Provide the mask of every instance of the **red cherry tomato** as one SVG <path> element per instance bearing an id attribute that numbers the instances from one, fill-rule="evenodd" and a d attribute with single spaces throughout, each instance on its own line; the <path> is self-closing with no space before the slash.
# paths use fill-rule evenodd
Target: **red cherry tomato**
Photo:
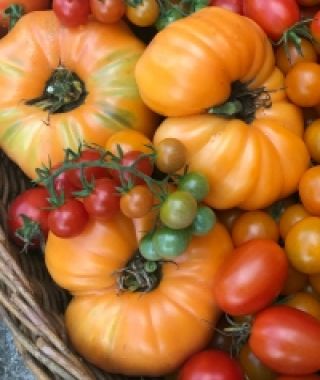
<path id="1" fill-rule="evenodd" d="M 83 205 L 79 200 L 71 198 L 66 201 L 63 205 L 57 208 L 50 211 L 48 219 L 49 229 L 53 233 L 57 236 L 63 238 L 67 238 L 75 236 L 81 233 L 86 226 L 89 216 Z"/>
<path id="2" fill-rule="evenodd" d="M 56 192 L 58 196 L 62 196 L 62 194 L 65 198 L 69 198 L 72 197 L 72 193 L 76 191 L 77 187 L 73 185 L 70 179 L 69 171 L 63 171 L 63 172 L 56 177 L 55 176 L 54 183 L 54 187 Z M 57 164 L 59 165 L 55 165 L 52 169 L 52 172 L 59 168 L 61 164 Z"/>
<path id="3" fill-rule="evenodd" d="M 124 16 L 126 9 L 126 5 L 124 0 L 90 0 L 90 5 L 91 11 L 94 17 L 99 21 L 103 23 L 114 23 L 120 20 Z"/>
<path id="4" fill-rule="evenodd" d="M 242 14 L 242 0 L 211 0 L 210 6 L 217 6 L 231 11 L 240 14 Z"/>
<path id="5" fill-rule="evenodd" d="M 300 20 L 300 13 L 299 8 L 295 0 L 243 0 L 243 14 L 252 19 L 262 28 L 271 39 L 276 40 L 280 39 L 282 35 L 287 29 Z"/>
<path id="6" fill-rule="evenodd" d="M 208 350 L 197 353 L 188 359 L 180 371 L 178 376 L 178 380 L 227 380 L 244 380 L 244 376 L 238 363 L 227 354 L 226 352 L 218 350 Z"/>
<path id="7" fill-rule="evenodd" d="M 74 27 L 85 24 L 88 20 L 89 15 L 90 13 L 90 9 L 89 0 L 53 0 L 52 6 L 54 11 L 60 22 L 64 25 L 68 27 Z"/>

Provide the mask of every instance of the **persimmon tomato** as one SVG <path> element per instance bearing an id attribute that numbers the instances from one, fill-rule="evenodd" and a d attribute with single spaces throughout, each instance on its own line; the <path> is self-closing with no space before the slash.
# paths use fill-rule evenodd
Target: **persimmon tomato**
<path id="1" fill-rule="evenodd" d="M 320 163 L 320 119 L 316 119 L 309 124 L 305 130 L 304 136 L 304 140 L 311 157 L 316 163 Z"/>
<path id="2" fill-rule="evenodd" d="M 117 183 L 113 179 L 107 178 L 101 178 L 94 181 L 94 188 L 92 192 L 87 196 L 83 200 L 83 204 L 87 212 L 92 216 L 98 218 L 111 218 L 116 215 L 120 208 L 120 196 L 117 191 Z"/>
<path id="3" fill-rule="evenodd" d="M 67 238 L 75 236 L 81 233 L 85 228 L 89 218 L 87 211 L 86 211 L 82 202 L 76 199 L 71 198 L 67 200 L 63 205 L 57 208 L 50 211 L 48 218 L 48 223 L 50 231 L 57 236 L 63 238 Z"/>
<path id="4" fill-rule="evenodd" d="M 259 25 L 260 25 L 269 37 L 274 40 L 278 40 L 286 30 L 300 20 L 300 13 L 299 8 L 295 0 L 243 0 L 243 11 L 244 15 L 254 20 Z"/>
<path id="5" fill-rule="evenodd" d="M 124 15 L 126 10 L 126 6 L 124 0 L 90 0 L 90 8 L 93 15 L 97 20 L 103 23 L 114 23 L 120 20 Z"/>
<path id="6" fill-rule="evenodd" d="M 137 185 L 121 196 L 120 203 L 120 208 L 123 214 L 130 218 L 140 218 L 144 216 L 151 211 L 153 204 L 153 195 L 151 191 L 145 186 L 141 185 Z"/>
<path id="7" fill-rule="evenodd" d="M 310 214 L 319 216 L 320 214 L 320 165 L 317 165 L 306 170 L 302 176 L 300 180 L 299 187 L 299 191 L 300 199 L 304 207 Z"/>
<path id="8" fill-rule="evenodd" d="M 231 11 L 240 14 L 242 14 L 242 0 L 211 0 L 210 6 L 217 6 Z"/>
<path id="9" fill-rule="evenodd" d="M 250 240 L 236 248 L 233 253 L 225 262 L 219 271 L 214 292 L 217 303 L 222 310 L 231 315 L 243 315 L 255 313 L 268 305 L 279 295 L 287 276 L 288 264 L 287 258 L 283 249 L 272 240 Z"/>
<path id="10" fill-rule="evenodd" d="M 173 173 L 177 171 L 183 167 L 186 163 L 186 156 L 187 154 L 185 146 L 178 140 L 174 138 L 166 138 L 159 143 L 157 147 L 156 165 L 161 172 L 166 173 Z"/>
<path id="11" fill-rule="evenodd" d="M 201 380 L 205 379 L 210 380 L 244 380 L 244 375 L 237 361 L 231 358 L 226 352 L 219 350 L 207 350 L 195 354 L 188 359 L 183 366 L 178 375 L 178 380 Z"/>
<path id="12" fill-rule="evenodd" d="M 303 273 L 310 274 L 320 273 L 320 218 L 311 216 L 305 218 L 294 225 L 289 231 L 285 240 L 285 250 L 288 256 L 290 262 L 294 268 Z"/>
<path id="13" fill-rule="evenodd" d="M 84 178 L 87 182 L 91 182 L 95 180 L 100 178 L 107 177 L 108 173 L 107 169 L 99 166 L 95 166 L 93 167 L 88 167 L 84 168 L 83 173 Z M 101 154 L 97 150 L 89 149 L 84 149 L 81 153 L 79 158 L 75 162 L 79 163 L 89 161 L 87 162 L 99 160 L 101 158 Z M 83 187 L 81 179 L 82 173 L 80 169 L 71 169 L 68 174 L 69 180 L 77 189 L 81 189 Z"/>
<path id="14" fill-rule="evenodd" d="M 285 282 L 281 291 L 282 296 L 283 295 L 290 295 L 300 291 L 304 289 L 308 283 L 308 276 L 304 273 L 297 271 L 289 262 L 288 269 L 288 274 Z"/>
<path id="15" fill-rule="evenodd" d="M 293 42 L 289 41 L 287 45 L 287 51 L 284 44 L 279 46 L 276 50 L 275 54 L 276 60 L 276 64 L 284 74 L 287 74 L 292 67 L 296 64 L 300 62 L 317 62 L 317 53 L 312 43 L 306 39 L 302 38 L 300 46 L 301 46 L 301 55 Z"/>
<path id="16" fill-rule="evenodd" d="M 293 66 L 289 71 L 285 79 L 285 84 L 286 92 L 290 100 L 297 105 L 303 107 L 312 107 L 318 105 L 320 102 L 320 94 L 319 90 L 320 84 L 320 65 L 314 62 L 300 62 Z"/>
<path id="17" fill-rule="evenodd" d="M 144 0 L 136 6 L 127 5 L 126 15 L 129 21 L 135 25 L 142 27 L 150 26 L 154 24 L 157 20 L 160 14 L 160 8 L 157 0 Z"/>
<path id="18" fill-rule="evenodd" d="M 254 354 L 266 365 L 275 371 L 279 373 L 291 375 L 306 375 L 317 371 L 320 367 L 319 357 L 320 343 L 320 323 L 317 319 L 302 311 L 285 305 L 279 305 L 266 308 L 257 314 L 253 320 L 249 342 L 250 347 Z"/>
<path id="19" fill-rule="evenodd" d="M 310 28 L 312 36 L 317 42 L 320 42 L 320 9 L 314 16 L 311 23 Z"/>
<path id="20" fill-rule="evenodd" d="M 307 292 L 299 292 L 297 293 L 292 295 L 285 300 L 283 304 L 303 311 L 311 315 L 320 321 L 320 302 L 311 294 Z"/>
<path id="21" fill-rule="evenodd" d="M 85 24 L 88 20 L 90 12 L 90 7 L 89 0 L 53 0 L 52 7 L 54 11 L 60 22 L 64 25 L 68 27 L 76 27 Z"/>
<path id="22" fill-rule="evenodd" d="M 297 203 L 290 206 L 285 210 L 280 219 L 279 224 L 280 235 L 284 240 L 286 236 L 291 227 L 296 223 L 308 216 L 310 216 L 310 213 L 304 208 L 302 204 L 298 203 Z"/>
<path id="23" fill-rule="evenodd" d="M 277 224 L 271 216 L 267 212 L 261 211 L 248 211 L 240 215 L 235 221 L 233 225 L 231 233 L 233 242 L 235 246 L 239 246 L 245 242 L 255 239 L 269 239 L 273 240 L 277 242 L 279 238 L 279 229 Z"/>
<path id="24" fill-rule="evenodd" d="M 50 204 L 48 200 L 49 196 L 48 191 L 44 188 L 40 187 L 36 187 L 27 190 L 18 195 L 9 205 L 8 210 L 7 224 L 8 224 L 10 235 L 19 246 L 23 246 L 25 243 L 22 238 L 18 237 L 17 232 L 20 236 L 24 235 L 20 229 L 24 226 L 24 216 L 37 225 L 30 237 L 31 239 L 30 244 L 35 248 L 39 247 L 40 243 L 40 233 L 42 233 L 45 239 L 49 231 L 48 221 L 49 210 Z"/>

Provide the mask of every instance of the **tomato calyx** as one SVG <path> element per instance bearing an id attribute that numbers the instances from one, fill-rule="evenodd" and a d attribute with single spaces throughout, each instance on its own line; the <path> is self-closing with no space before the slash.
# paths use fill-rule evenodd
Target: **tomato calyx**
<path id="1" fill-rule="evenodd" d="M 124 268 L 120 269 L 117 273 L 117 281 L 118 289 L 122 292 L 128 291 L 133 292 L 149 292 L 156 288 L 160 282 L 161 278 L 161 261 L 152 261 L 145 259 L 138 250 L 137 252 L 130 260 Z"/>
<path id="2" fill-rule="evenodd" d="M 6 8 L 3 12 L 4 12 L 5 17 L 7 17 L 9 22 L 8 23 L 8 29 L 10 30 L 14 27 L 17 22 L 24 14 L 24 8 L 22 5 L 16 4 L 12 4 Z"/>
<path id="3" fill-rule="evenodd" d="M 23 242 L 22 252 L 27 252 L 29 248 L 39 245 L 35 242 L 39 242 L 40 249 L 41 248 L 43 252 L 44 250 L 45 239 L 40 227 L 40 224 L 26 215 L 22 214 L 21 217 L 23 225 L 15 231 L 15 235 L 19 240 Z"/>
<path id="4" fill-rule="evenodd" d="M 209 108 L 208 111 L 209 114 L 213 114 L 227 118 L 239 118 L 247 123 L 251 123 L 255 118 L 256 111 L 261 108 L 270 108 L 272 104 L 270 93 L 264 87 L 253 89 L 249 89 L 247 84 L 243 83 L 239 81 L 235 81 L 232 85 L 231 95 L 228 100 L 224 103 L 220 105 Z"/>
<path id="5" fill-rule="evenodd" d="M 36 106 L 46 111 L 50 114 L 67 112 L 77 107 L 82 104 L 87 95 L 87 92 L 83 81 L 79 78 L 77 74 L 60 65 L 53 72 L 47 82 L 43 93 L 40 97 L 26 101 L 26 104 Z"/>

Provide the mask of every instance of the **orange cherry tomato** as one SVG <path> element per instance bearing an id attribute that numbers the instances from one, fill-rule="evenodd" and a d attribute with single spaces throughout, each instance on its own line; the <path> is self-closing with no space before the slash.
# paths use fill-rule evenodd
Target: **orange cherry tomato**
<path id="1" fill-rule="evenodd" d="M 133 219 L 134 218 L 139 218 L 143 217 L 148 214 L 151 210 L 153 205 L 153 195 L 151 191 L 145 186 L 141 185 L 137 185 L 130 190 L 121 197 L 120 202 L 120 208 L 123 214 L 128 217 Z"/>
<path id="2" fill-rule="evenodd" d="M 160 8 L 157 0 L 143 0 L 140 4 L 134 7 L 132 6 L 127 6 L 126 15 L 129 21 L 135 25 L 142 27 L 150 26 L 154 24 L 158 18 L 160 13 Z"/>
<path id="3" fill-rule="evenodd" d="M 94 17 L 99 21 L 103 23 L 111 23 L 118 22 L 124 15 L 126 11 L 126 5 L 124 0 L 90 0 L 90 5 L 91 11 Z"/>
<path id="4" fill-rule="evenodd" d="M 304 135 L 304 140 L 307 147 L 309 151 L 311 157 L 315 162 L 320 163 L 320 119 L 315 119 L 306 129 Z"/>
<path id="5" fill-rule="evenodd" d="M 217 210 L 215 211 L 218 219 L 228 230 L 230 232 L 231 232 L 233 225 L 236 220 L 244 211 L 240 209 L 236 208 L 230 208 L 232 209 L 221 210 Z"/>
<path id="6" fill-rule="evenodd" d="M 286 92 L 290 100 L 297 105 L 303 107 L 311 107 L 315 106 L 320 103 L 320 65 L 316 63 L 312 62 L 300 62 L 291 68 L 286 77 L 285 82 Z"/>
<path id="7" fill-rule="evenodd" d="M 280 219 L 279 224 L 280 236 L 284 239 L 292 226 L 299 221 L 308 216 L 310 216 L 310 213 L 306 211 L 302 204 L 297 203 L 290 206 L 285 210 Z"/>
<path id="8" fill-rule="evenodd" d="M 301 201 L 304 207 L 307 211 L 313 215 L 320 215 L 320 165 L 312 167 L 305 171 L 301 178 L 299 185 L 299 193 Z"/>
<path id="9" fill-rule="evenodd" d="M 313 316 L 317 319 L 320 320 L 320 303 L 311 293 L 305 292 L 298 292 L 298 293 L 291 295 L 284 303 L 284 304 L 295 308 L 303 311 Z"/>
<path id="10" fill-rule="evenodd" d="M 283 295 L 290 295 L 302 290 L 305 288 L 308 282 L 308 276 L 304 273 L 297 271 L 290 263 L 288 266 L 288 273 L 287 278 L 281 291 L 282 296 Z"/>
<path id="11" fill-rule="evenodd" d="M 279 229 L 277 224 L 271 216 L 267 212 L 263 211 L 248 211 L 240 215 L 235 221 L 232 228 L 231 233 L 233 242 L 236 247 L 250 240 L 257 239 L 269 239 L 277 242 L 279 238 Z"/>

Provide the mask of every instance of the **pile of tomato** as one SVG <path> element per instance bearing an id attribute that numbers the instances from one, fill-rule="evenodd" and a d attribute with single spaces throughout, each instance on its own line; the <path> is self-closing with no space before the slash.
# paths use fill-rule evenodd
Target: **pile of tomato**
<path id="1" fill-rule="evenodd" d="M 5 0 L 0 5 L 0 21 L 3 37 L 0 41 L 0 84 L 8 91 L 0 97 L 0 147 L 32 180 L 30 187 L 15 198 L 8 207 L 8 228 L 10 237 L 27 256 L 30 251 L 43 251 L 47 268 L 54 281 L 73 295 L 65 315 L 66 328 L 73 346 L 84 358 L 108 372 L 137 376 L 164 376 L 168 379 L 191 380 L 320 380 L 320 99 L 320 0 Z M 24 59 L 20 60 L 21 47 L 30 44 Z"/>

